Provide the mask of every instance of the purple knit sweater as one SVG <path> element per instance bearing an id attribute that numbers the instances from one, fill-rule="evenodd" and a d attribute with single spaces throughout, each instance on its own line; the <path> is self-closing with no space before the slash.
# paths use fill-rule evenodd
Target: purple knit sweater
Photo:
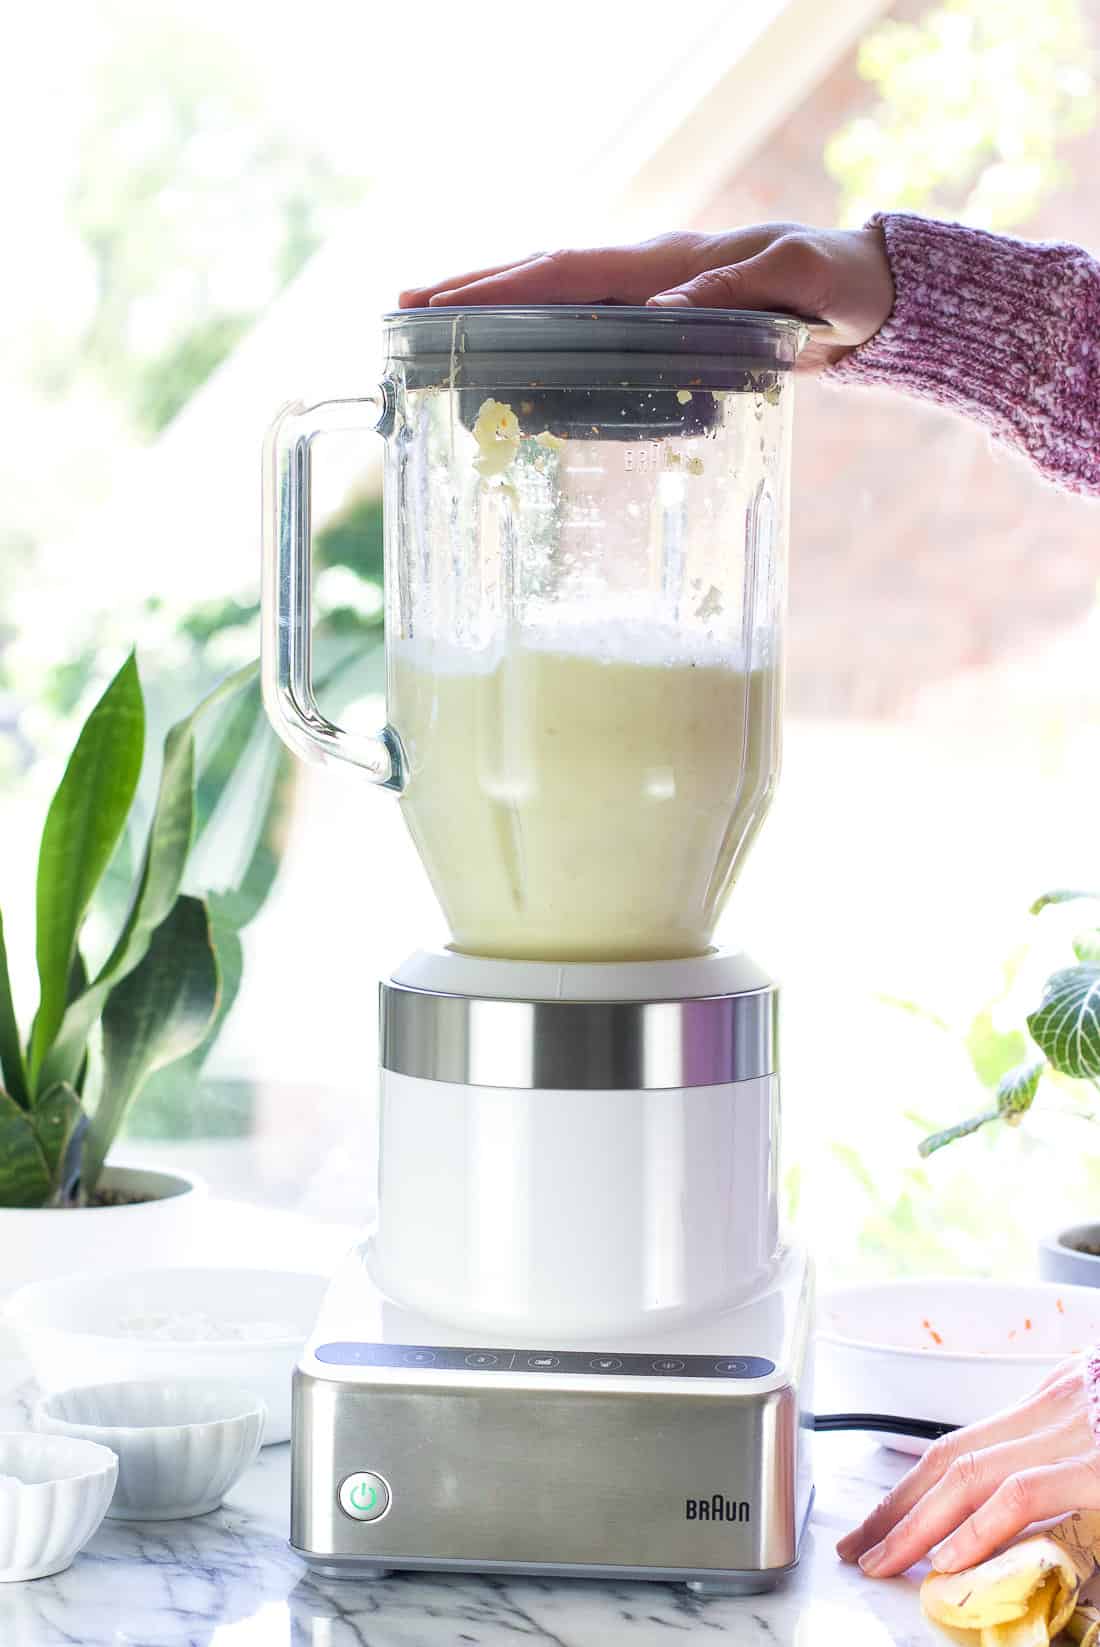
<path id="1" fill-rule="evenodd" d="M 896 289 L 894 310 L 879 332 L 825 374 L 835 382 L 883 385 L 928 399 L 984 423 L 997 439 L 1027 456 L 1050 482 L 1077 493 L 1100 494 L 1100 265 L 1083 250 L 1068 244 L 1035 244 L 908 215 L 884 214 L 872 220 L 883 228 Z"/>

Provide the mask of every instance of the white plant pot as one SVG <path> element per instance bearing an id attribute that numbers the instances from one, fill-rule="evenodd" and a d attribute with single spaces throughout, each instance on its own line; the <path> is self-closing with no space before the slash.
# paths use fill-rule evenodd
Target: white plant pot
<path id="1" fill-rule="evenodd" d="M 1070 1226 L 1042 1240 L 1039 1249 L 1039 1273 L 1043 1280 L 1057 1283 L 1100 1287 L 1100 1256 L 1095 1252 L 1081 1251 L 1078 1244 L 1083 1242 L 1092 1247 L 1100 1247 L 1100 1225 L 1092 1223 Z"/>
<path id="2" fill-rule="evenodd" d="M 26 1209 L 0 1208 L 0 1298 L 29 1282 L 52 1279 L 77 1271 L 162 1267 L 186 1262 L 191 1253 L 199 1217 L 208 1192 L 206 1184 L 190 1175 L 135 1167 L 108 1166 L 101 1177 L 103 1188 L 150 1197 L 134 1204 L 76 1209 Z"/>

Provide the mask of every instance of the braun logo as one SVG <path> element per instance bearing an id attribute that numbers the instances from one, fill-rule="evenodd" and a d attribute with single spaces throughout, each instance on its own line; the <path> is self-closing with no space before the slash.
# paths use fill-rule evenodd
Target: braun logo
<path id="1" fill-rule="evenodd" d="M 738 1501 L 727 1498 L 720 1494 L 716 1494 L 709 1498 L 686 1498 L 686 1520 L 697 1520 L 746 1523 L 751 1522 L 751 1509 L 748 1501 Z"/>

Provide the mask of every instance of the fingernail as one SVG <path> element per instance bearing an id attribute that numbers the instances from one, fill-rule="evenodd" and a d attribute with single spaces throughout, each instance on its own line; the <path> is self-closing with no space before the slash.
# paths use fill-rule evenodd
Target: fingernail
<path id="1" fill-rule="evenodd" d="M 690 300 L 683 292 L 668 292 L 655 295 L 649 300 L 649 304 L 660 306 L 691 306 Z"/>
<path id="2" fill-rule="evenodd" d="M 859 1566 L 866 1576 L 875 1576 L 882 1566 L 884 1561 L 884 1545 L 880 1543 L 864 1554 L 859 1560 Z"/>
<path id="3" fill-rule="evenodd" d="M 948 1541 L 930 1553 L 930 1563 L 935 1570 L 943 1572 L 951 1572 L 957 1570 L 959 1564 L 957 1551 Z"/>

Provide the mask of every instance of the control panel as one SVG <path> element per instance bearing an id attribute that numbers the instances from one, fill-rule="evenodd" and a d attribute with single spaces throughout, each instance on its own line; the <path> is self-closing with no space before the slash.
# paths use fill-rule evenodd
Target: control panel
<path id="1" fill-rule="evenodd" d="M 512 1374 L 610 1376 L 742 1380 L 765 1378 L 776 1371 L 773 1361 L 759 1356 L 648 1355 L 639 1353 L 463 1346 L 442 1346 L 339 1341 L 322 1344 L 314 1351 L 317 1360 L 334 1366 L 448 1370 L 487 1374 L 506 1372 Z"/>

